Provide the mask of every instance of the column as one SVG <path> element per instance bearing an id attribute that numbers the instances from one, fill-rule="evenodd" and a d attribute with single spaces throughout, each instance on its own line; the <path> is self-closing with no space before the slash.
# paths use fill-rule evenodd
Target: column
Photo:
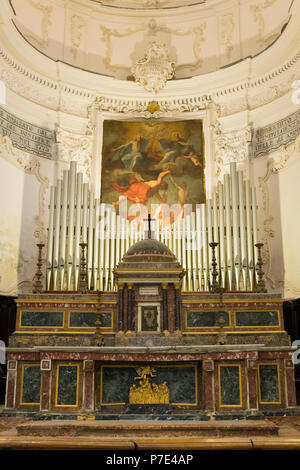
<path id="1" fill-rule="evenodd" d="M 162 319 L 161 330 L 164 331 L 168 331 L 169 329 L 168 323 L 169 325 L 168 316 L 168 287 L 169 287 L 168 283 L 163 283 L 161 284 L 162 290 L 162 300 L 163 306 Z"/>
<path id="2" fill-rule="evenodd" d="M 83 365 L 83 410 L 88 411 L 93 411 L 94 409 L 94 361 L 92 360 L 84 360 Z"/>
<path id="3" fill-rule="evenodd" d="M 43 359 L 42 358 L 40 367 L 41 373 L 41 395 L 40 410 L 43 411 L 48 411 L 50 408 L 50 384 L 51 364 L 51 360 L 47 359 Z"/>
<path id="4" fill-rule="evenodd" d="M 205 411 L 214 411 L 215 406 L 214 401 L 214 395 L 215 397 L 214 388 L 214 361 L 209 359 L 203 361 L 202 374 L 203 382 L 202 389 L 203 393 L 202 402 L 202 406 Z"/>
<path id="5" fill-rule="evenodd" d="M 124 285 L 123 294 L 123 318 L 124 326 L 123 330 L 126 331 L 129 329 L 128 322 L 128 289 L 127 285 Z"/>
<path id="6" fill-rule="evenodd" d="M 127 329 L 130 331 L 135 331 L 135 318 L 134 299 L 134 294 L 133 283 L 129 283 L 127 284 L 128 294 L 128 299 L 127 303 L 128 307 L 127 312 Z"/>
<path id="7" fill-rule="evenodd" d="M 124 286 L 123 284 L 119 284 L 118 289 L 118 330 L 120 331 L 124 331 L 125 327 L 124 326 Z"/>
<path id="8" fill-rule="evenodd" d="M 17 370 L 17 361 L 15 360 L 8 360 L 7 371 L 6 397 L 5 408 L 15 408 L 16 404 L 15 402 L 16 400 L 16 392 Z"/>
<path id="9" fill-rule="evenodd" d="M 174 284 L 175 292 L 175 297 L 174 302 L 175 306 L 174 317 L 175 315 L 174 322 L 174 327 L 175 331 L 180 331 L 181 329 L 181 298 L 180 283 L 176 283 Z"/>
<path id="10" fill-rule="evenodd" d="M 248 384 L 248 389 L 247 406 L 248 406 L 250 410 L 253 409 L 257 410 L 258 408 L 258 397 L 257 393 L 258 389 L 257 378 L 257 363 L 255 359 L 247 359 L 246 363 L 246 367 Z"/>

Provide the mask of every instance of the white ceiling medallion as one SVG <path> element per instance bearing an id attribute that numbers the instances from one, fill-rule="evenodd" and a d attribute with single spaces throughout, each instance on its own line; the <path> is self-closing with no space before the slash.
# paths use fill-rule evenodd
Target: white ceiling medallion
<path id="1" fill-rule="evenodd" d="M 160 44 L 156 42 L 152 42 L 144 58 L 138 61 L 135 66 L 131 70 L 136 82 L 143 86 L 145 90 L 151 93 L 158 93 L 166 84 L 167 80 L 170 80 L 174 75 L 175 65 L 170 61 L 167 48 L 164 44 Z"/>

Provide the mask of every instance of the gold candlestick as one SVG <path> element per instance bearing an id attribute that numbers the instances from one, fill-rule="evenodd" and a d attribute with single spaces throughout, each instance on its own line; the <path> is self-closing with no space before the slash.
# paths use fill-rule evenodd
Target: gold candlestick
<path id="1" fill-rule="evenodd" d="M 258 257 L 256 270 L 258 278 L 258 281 L 255 288 L 255 292 L 260 293 L 265 293 L 267 292 L 264 279 L 264 271 L 262 270 L 263 262 L 261 251 L 264 244 L 262 243 L 256 243 L 255 246 L 258 250 Z"/>
<path id="2" fill-rule="evenodd" d="M 218 244 L 217 242 L 210 242 L 209 245 L 212 249 L 212 268 L 213 266 L 212 273 L 212 277 L 213 279 L 212 284 L 210 287 L 210 291 L 213 293 L 219 293 L 220 284 L 217 282 L 218 272 L 216 268 L 217 267 L 216 256 L 215 251 Z"/>
<path id="3" fill-rule="evenodd" d="M 86 268 L 85 248 L 87 247 L 87 243 L 86 243 L 82 241 L 79 245 L 80 245 L 81 249 L 80 270 L 79 281 L 78 286 L 78 290 L 81 294 L 85 294 L 89 291 L 88 290 L 87 269 Z"/>
<path id="4" fill-rule="evenodd" d="M 42 292 L 43 288 L 43 287 L 41 280 L 42 276 L 43 278 L 43 274 L 41 270 L 41 267 L 43 263 L 42 256 L 42 249 L 45 245 L 42 243 L 38 243 L 37 246 L 39 251 L 38 255 L 37 270 L 35 276 L 36 281 L 35 282 L 33 285 L 33 293 L 38 293 Z"/>

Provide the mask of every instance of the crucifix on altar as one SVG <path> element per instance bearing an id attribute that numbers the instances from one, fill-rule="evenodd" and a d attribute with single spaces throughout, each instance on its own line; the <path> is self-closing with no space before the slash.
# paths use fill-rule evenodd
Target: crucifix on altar
<path id="1" fill-rule="evenodd" d="M 143 220 L 148 222 L 148 229 L 145 233 L 145 237 L 146 239 L 150 239 L 152 238 L 151 223 L 153 221 L 155 221 L 155 219 L 152 219 L 151 216 L 150 212 L 148 213 L 148 217 L 147 219 L 143 219 Z"/>

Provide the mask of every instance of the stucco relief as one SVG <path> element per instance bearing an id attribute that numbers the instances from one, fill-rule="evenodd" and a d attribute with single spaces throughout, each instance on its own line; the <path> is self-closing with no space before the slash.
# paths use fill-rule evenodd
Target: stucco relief
<path id="1" fill-rule="evenodd" d="M 41 28 L 41 38 L 31 35 L 27 35 L 27 39 L 40 48 L 45 49 L 48 47 L 49 39 L 49 28 L 52 24 L 51 20 L 51 16 L 53 11 L 53 6 L 41 2 L 36 0 L 29 0 L 30 5 L 41 13 L 42 15 L 40 24 Z"/>
<path id="2" fill-rule="evenodd" d="M 251 142 L 251 125 L 238 129 L 227 130 L 223 129 L 220 122 L 216 121 L 212 128 L 214 138 L 215 148 L 216 175 L 220 181 L 223 177 L 225 168 L 223 168 L 231 162 L 242 163 L 248 162 L 249 157 L 249 149 Z"/>
<path id="3" fill-rule="evenodd" d="M 70 23 L 70 28 L 71 46 L 71 50 L 74 60 L 77 58 L 77 53 L 82 41 L 83 31 L 85 24 L 84 18 L 81 18 L 83 17 L 77 15 L 73 15 L 71 18 Z"/>
<path id="4" fill-rule="evenodd" d="M 177 72 L 185 68 L 187 68 L 193 71 L 202 66 L 203 59 L 201 53 L 201 43 L 205 41 L 205 34 L 206 23 L 203 23 L 197 26 L 184 31 L 179 28 L 170 28 L 163 24 L 157 23 L 155 19 L 151 18 L 148 23 L 145 23 L 134 28 L 128 28 L 122 32 L 114 28 L 109 28 L 100 24 L 100 29 L 102 33 L 101 40 L 105 43 L 106 49 L 106 54 L 104 58 L 104 63 L 106 68 L 114 72 L 120 69 L 126 70 L 130 75 L 130 69 L 124 64 L 112 64 L 113 45 L 112 42 L 113 39 L 118 39 L 122 40 L 124 38 L 129 37 L 141 32 L 144 32 L 146 36 L 155 36 L 159 33 L 168 33 L 169 35 L 173 35 L 183 37 L 191 36 L 191 46 L 195 58 L 193 62 L 189 63 L 177 63 L 176 70 Z M 116 43 L 115 41 L 115 47 L 118 47 Z"/>
<path id="5" fill-rule="evenodd" d="M 62 129 L 58 129 L 57 133 L 58 153 L 58 159 L 67 162 L 76 161 L 79 165 L 83 166 L 86 176 L 89 180 L 91 176 L 92 154 L 93 138 L 91 134 L 87 135 L 80 135 L 69 132 Z"/>
<path id="6" fill-rule="evenodd" d="M 233 42 L 232 44 L 233 37 L 234 27 L 235 29 L 234 17 L 232 13 L 228 13 L 228 14 L 222 16 L 220 20 L 220 24 L 221 28 L 220 33 L 220 43 L 225 49 L 225 53 L 228 60 L 230 59 L 232 53 L 233 47 Z"/>
<path id="7" fill-rule="evenodd" d="M 202 111 L 213 105 L 211 99 L 205 95 L 203 96 L 188 98 L 179 98 L 176 100 L 171 100 L 139 102 L 138 100 L 117 100 L 99 96 L 89 108 L 89 121 L 87 127 L 87 132 L 92 133 L 95 128 L 93 123 L 94 115 L 94 111 L 100 111 L 114 114 L 127 115 L 129 119 L 136 117 L 150 119 L 157 119 L 165 117 L 178 117 L 182 115 L 182 113 L 190 113 Z"/>
<path id="8" fill-rule="evenodd" d="M 258 37 L 257 42 L 263 46 L 273 41 L 279 35 L 275 34 L 264 37 L 265 33 L 265 15 L 268 13 L 263 10 L 265 10 L 272 6 L 277 0 L 264 0 L 264 1 L 255 5 L 251 5 L 250 7 L 252 11 L 254 17 L 254 21 L 258 24 Z"/>
<path id="9" fill-rule="evenodd" d="M 270 212 L 270 199 L 269 194 L 268 181 L 272 173 L 272 161 L 268 159 L 266 166 L 266 171 L 264 175 L 258 178 L 259 186 L 261 191 L 262 213 L 264 214 L 263 227 L 263 234 L 261 237 L 260 241 L 264 244 L 262 252 L 264 263 L 265 278 L 270 284 L 273 290 L 281 285 L 281 280 L 276 282 L 272 274 L 273 269 L 272 265 L 271 246 L 271 239 L 275 237 L 275 233 L 273 225 L 274 221 L 274 216 Z"/>

